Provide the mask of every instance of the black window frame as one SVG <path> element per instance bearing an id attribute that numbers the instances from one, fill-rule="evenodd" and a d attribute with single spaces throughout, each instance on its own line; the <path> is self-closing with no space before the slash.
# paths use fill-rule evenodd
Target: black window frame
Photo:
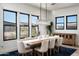
<path id="1" fill-rule="evenodd" d="M 19 12 L 21 13 L 19 14 L 28 15 L 28 27 L 27 25 L 28 29 L 28 38 L 30 35 L 30 30 L 29 30 L 30 28 L 29 24 L 30 22 L 29 18 L 30 20 L 30 14 L 22 12 Z M 21 28 L 19 27 L 20 32 L 21 32 Z M 20 34 L 19 32 L 19 36 L 20 38 Z M 21 37 L 20 39 L 22 39 Z M 20 24 L 19 25 L 20 27 Z"/>
<path id="2" fill-rule="evenodd" d="M 57 30 L 64 30 L 64 22 L 62 23 L 57 23 L 57 18 L 64 18 L 64 16 L 57 16 L 59 17 L 55 17 L 55 29 Z M 63 28 L 62 29 L 58 28 L 60 29 L 57 28 L 57 24 L 63 24 Z M 63 19 L 63 21 L 64 21 L 64 20 Z"/>
<path id="3" fill-rule="evenodd" d="M 15 40 L 17 39 L 17 12 L 12 10 L 4 9 L 3 10 L 3 41 Z M 14 39 L 5 39 L 4 34 L 5 30 L 4 19 L 4 11 L 11 12 L 16 14 L 16 19 L 15 17 L 16 21 L 16 38 Z"/>
<path id="4" fill-rule="evenodd" d="M 73 15 L 67 15 L 66 18 L 66 30 L 77 30 L 77 14 Z M 70 23 L 76 23 L 76 28 L 74 29 L 70 28 L 72 29 L 68 28 L 67 29 L 67 24 Z M 67 17 L 71 17 L 72 16 L 76 16 L 76 22 L 69 22 L 68 21 Z"/>
<path id="5" fill-rule="evenodd" d="M 38 29 L 38 33 L 37 37 L 40 33 L 39 32 L 39 25 L 35 25 L 37 26 L 31 26 L 33 27 L 37 27 Z M 39 16 L 35 15 L 30 15 L 33 16 L 37 17 L 38 21 L 39 20 Z M 31 29 L 31 36 L 32 34 L 32 27 Z M 32 20 L 32 19 L 31 18 L 31 20 Z M 33 37 L 33 36 L 32 35 L 32 37 Z"/>

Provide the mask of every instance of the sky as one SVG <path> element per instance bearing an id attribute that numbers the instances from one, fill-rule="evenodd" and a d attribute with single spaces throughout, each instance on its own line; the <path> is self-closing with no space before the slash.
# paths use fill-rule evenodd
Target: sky
<path id="1" fill-rule="evenodd" d="M 64 17 L 60 18 L 57 18 L 57 23 L 64 23 Z"/>
<path id="2" fill-rule="evenodd" d="M 32 23 L 35 24 L 36 24 L 36 23 L 38 19 L 38 17 L 34 16 L 32 16 L 31 19 L 32 19 Z"/>
<path id="3" fill-rule="evenodd" d="M 20 14 L 20 22 L 28 23 L 28 15 Z"/>
<path id="4" fill-rule="evenodd" d="M 16 13 L 4 11 L 4 20 L 6 21 L 15 23 L 16 22 L 15 18 L 16 20 Z M 20 22 L 28 23 L 28 15 L 22 14 L 20 14 Z M 69 16 L 67 17 L 68 21 L 69 22 L 76 22 L 76 17 L 78 16 Z M 36 16 L 31 16 L 31 20 L 33 24 L 37 24 L 36 23 L 38 19 Z M 57 18 L 57 23 L 64 23 L 64 17 L 60 18 Z"/>
<path id="5" fill-rule="evenodd" d="M 15 23 L 16 21 L 16 13 L 4 11 L 4 20 L 6 21 Z M 19 17 L 20 22 L 28 23 L 28 15 L 22 14 L 20 14 L 20 19 Z M 33 24 L 36 24 L 38 18 L 35 16 L 31 16 L 31 20 Z"/>
<path id="6" fill-rule="evenodd" d="M 4 21 L 12 22 L 15 23 L 16 22 L 15 18 L 16 20 L 16 13 L 15 13 L 4 11 Z"/>
<path id="7" fill-rule="evenodd" d="M 70 16 L 66 19 L 68 19 L 68 22 L 76 22 L 76 17 L 78 16 Z"/>
<path id="8" fill-rule="evenodd" d="M 67 19 L 68 22 L 76 22 L 76 17 L 78 16 L 68 16 Z M 63 23 L 64 21 L 64 17 L 60 18 L 57 18 L 57 23 Z"/>

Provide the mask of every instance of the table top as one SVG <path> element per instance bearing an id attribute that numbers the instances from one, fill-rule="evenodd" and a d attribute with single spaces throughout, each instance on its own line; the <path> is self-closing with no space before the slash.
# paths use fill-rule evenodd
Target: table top
<path id="1" fill-rule="evenodd" d="M 32 45 L 40 43 L 42 40 L 50 39 L 57 38 L 56 36 L 54 37 L 55 36 L 51 36 L 43 38 L 38 39 L 38 38 L 27 40 L 22 41 L 25 47 L 26 47 L 27 49 L 28 45 Z"/>
<path id="2" fill-rule="evenodd" d="M 37 41 L 28 43 L 26 44 L 31 45 L 37 44 L 42 42 L 44 40 L 39 40 L 41 41 Z"/>

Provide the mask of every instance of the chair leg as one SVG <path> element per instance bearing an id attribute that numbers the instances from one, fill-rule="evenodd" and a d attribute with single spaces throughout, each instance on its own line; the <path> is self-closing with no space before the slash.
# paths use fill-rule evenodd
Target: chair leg
<path id="1" fill-rule="evenodd" d="M 42 56 L 44 56 L 44 53 L 42 51 Z"/>
<path id="2" fill-rule="evenodd" d="M 48 57 L 48 53 L 47 51 L 47 55 Z"/>
<path id="3" fill-rule="evenodd" d="M 55 49 L 53 49 L 53 54 L 55 54 Z"/>
<path id="4" fill-rule="evenodd" d="M 50 57 L 51 55 L 51 48 L 50 50 Z"/>
<path id="5" fill-rule="evenodd" d="M 18 53 L 18 56 L 20 56 L 20 53 Z"/>
<path id="6" fill-rule="evenodd" d="M 31 52 L 31 55 L 33 55 L 33 52 Z"/>
<path id="7" fill-rule="evenodd" d="M 58 50 L 57 52 L 59 53 L 59 52 L 59 46 L 57 50 Z"/>
<path id="8" fill-rule="evenodd" d="M 21 54 L 21 56 L 24 56 L 24 54 Z"/>

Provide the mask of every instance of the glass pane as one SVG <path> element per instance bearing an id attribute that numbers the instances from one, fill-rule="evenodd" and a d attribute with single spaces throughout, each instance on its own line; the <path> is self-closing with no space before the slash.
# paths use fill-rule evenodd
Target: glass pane
<path id="1" fill-rule="evenodd" d="M 32 37 L 34 37 L 38 35 L 38 27 L 36 23 L 38 19 L 38 16 L 33 16 L 31 17 L 32 23 Z"/>
<path id="2" fill-rule="evenodd" d="M 67 23 L 67 29 L 77 29 L 77 27 L 76 23 Z"/>
<path id="3" fill-rule="evenodd" d="M 35 25 L 38 19 L 38 17 L 36 16 L 31 16 L 32 22 L 32 26 L 34 24 Z"/>
<path id="4" fill-rule="evenodd" d="M 57 23 L 64 23 L 64 17 L 58 17 L 57 19 Z"/>
<path id="5" fill-rule="evenodd" d="M 64 29 L 64 17 L 63 16 L 61 17 L 57 17 L 56 20 L 56 29 Z"/>
<path id="6" fill-rule="evenodd" d="M 21 24 L 22 22 L 26 24 L 28 24 L 28 20 L 29 16 L 25 14 L 20 14 L 20 20 Z"/>
<path id="7" fill-rule="evenodd" d="M 3 14 L 4 18 L 4 24 L 3 22 L 4 25 L 4 29 L 3 27 L 4 31 L 4 40 L 7 40 L 16 39 L 16 12 L 6 11 L 4 11 L 4 16 Z"/>
<path id="8" fill-rule="evenodd" d="M 28 37 L 28 23 L 29 15 L 25 14 L 20 14 L 20 38 L 22 39 Z"/>
<path id="9" fill-rule="evenodd" d="M 57 26 L 57 29 L 63 29 L 63 26 Z"/>
<path id="10" fill-rule="evenodd" d="M 64 24 L 57 24 L 57 26 L 64 26 Z"/>
<path id="11" fill-rule="evenodd" d="M 20 38 L 22 39 L 28 37 L 28 27 L 26 26 L 20 26 Z"/>
<path id="12" fill-rule="evenodd" d="M 38 35 L 38 27 L 32 27 L 32 37 L 34 37 Z"/>
<path id="13" fill-rule="evenodd" d="M 67 16 L 67 22 L 76 22 L 77 16 L 76 15 L 74 16 Z"/>
<path id="14" fill-rule="evenodd" d="M 57 24 L 57 29 L 63 29 L 64 25 L 65 24 Z"/>
<path id="15" fill-rule="evenodd" d="M 4 21 L 11 23 L 16 23 L 16 13 L 7 11 L 4 11 Z"/>

